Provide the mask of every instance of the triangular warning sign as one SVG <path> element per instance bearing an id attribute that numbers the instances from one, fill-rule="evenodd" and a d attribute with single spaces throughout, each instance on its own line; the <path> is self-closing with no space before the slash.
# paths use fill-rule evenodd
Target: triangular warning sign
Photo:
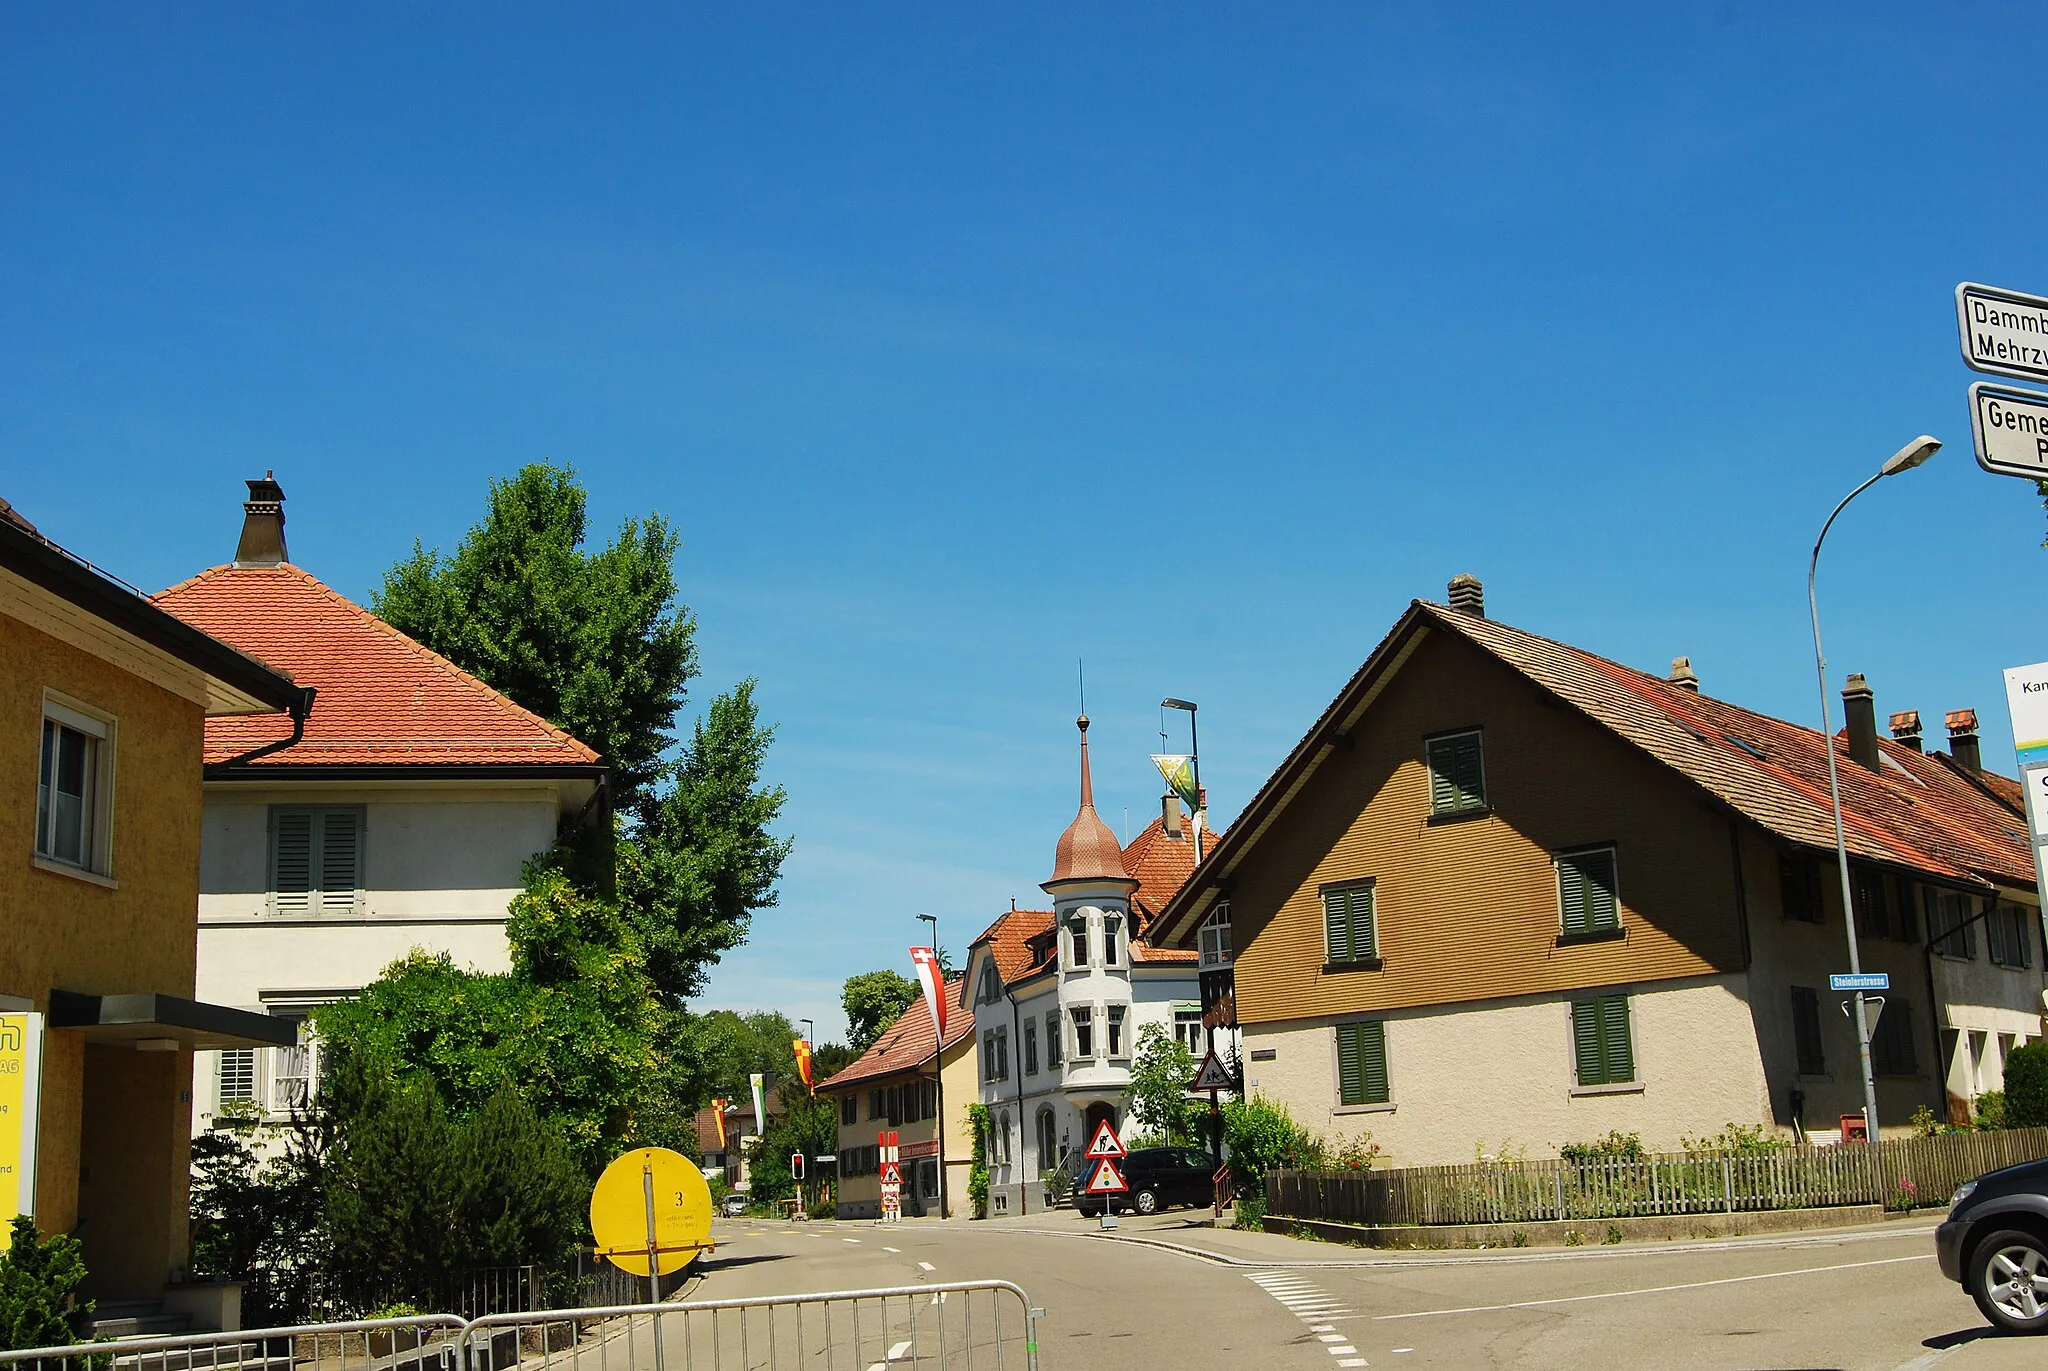
<path id="1" fill-rule="evenodd" d="M 1085 1193 L 1092 1194 L 1124 1193 L 1129 1189 L 1113 1158 L 1105 1157 L 1099 1160 L 1085 1188 Z"/>
<path id="2" fill-rule="evenodd" d="M 890 1161 L 882 1164 L 880 1171 L 880 1184 L 901 1184 L 900 1168 L 898 1162 Z"/>
<path id="3" fill-rule="evenodd" d="M 1105 1119 L 1100 1124 L 1089 1147 L 1084 1155 L 1088 1158 L 1119 1158 L 1126 1155 L 1126 1150 L 1121 1143 L 1109 1121 Z"/>
<path id="4" fill-rule="evenodd" d="M 1212 1048 L 1205 1057 L 1198 1073 L 1189 1089 L 1194 1092 L 1234 1090 L 1234 1081 Z"/>

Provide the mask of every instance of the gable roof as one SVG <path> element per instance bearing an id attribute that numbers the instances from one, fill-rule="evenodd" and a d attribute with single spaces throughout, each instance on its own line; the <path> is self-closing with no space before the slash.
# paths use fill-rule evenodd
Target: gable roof
<path id="1" fill-rule="evenodd" d="M 349 600 L 293 564 L 270 567 L 216 567 L 157 595 L 154 603 L 180 619 L 282 670 L 317 691 L 300 740 L 261 757 L 237 764 L 237 772 L 287 774 L 309 767 L 571 768 L 590 775 L 600 762 L 593 750 Z M 207 720 L 204 761 L 215 768 L 260 747 L 289 741 L 292 732 L 286 720 L 258 717 Z"/>
<path id="2" fill-rule="evenodd" d="M 930 1014 L 920 994 L 858 1059 L 816 1087 L 820 1091 L 841 1089 L 886 1076 L 921 1070 L 930 1063 L 934 1054 L 934 1032 Z M 948 979 L 945 988 L 949 1006 L 949 1023 L 944 1045 L 948 1049 L 973 1033 L 975 1016 L 959 1008 L 966 978 L 958 976 Z"/>
<path id="3" fill-rule="evenodd" d="M 1012 910 L 1004 914 L 970 944 L 970 949 L 988 945 L 999 975 L 1005 985 L 1012 985 L 1045 967 L 1049 962 L 1050 937 L 1054 916 L 1051 911 Z"/>
<path id="4" fill-rule="evenodd" d="M 1428 632 L 1447 632 L 1486 652 L 1548 694 L 1678 774 L 1722 806 L 1795 846 L 1833 852 L 1834 836 L 1825 747 L 1836 749 L 1847 849 L 1857 858 L 1967 886 L 2034 886 L 2033 865 L 2021 822 L 1987 782 L 1966 780 L 1955 763 L 1879 739 L 1882 772 L 1874 774 L 1849 758 L 1845 739 L 1741 708 L 1564 644 L 1443 605 L 1416 600 L 1260 790 L 1229 834 L 1205 855 L 1199 881 L 1190 881 L 1162 912 L 1162 936 L 1183 942 L 1216 887 L 1274 823 L 1323 760 L 1361 721 L 1380 689 Z"/>

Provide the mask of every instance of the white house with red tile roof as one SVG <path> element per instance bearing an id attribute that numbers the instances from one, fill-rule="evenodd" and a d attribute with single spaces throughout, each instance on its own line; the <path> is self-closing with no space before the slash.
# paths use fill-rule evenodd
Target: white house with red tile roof
<path id="1" fill-rule="evenodd" d="M 339 594 L 286 559 L 282 490 L 269 478 L 252 482 L 237 559 L 160 593 L 154 601 L 173 615 L 314 687 L 312 708 L 298 728 L 283 718 L 233 717 L 206 723 L 197 988 L 204 999 L 303 1020 L 310 1008 L 354 993 L 414 948 L 448 953 L 458 965 L 490 973 L 510 966 L 504 925 L 526 861 L 551 847 L 563 824 L 605 821 L 605 769 L 595 752 Z M 195 1080 L 194 1128 L 210 1128 L 224 1101 L 252 1102 L 276 1119 L 302 1098 L 319 1066 L 317 1043 L 295 1048 L 203 1054 Z"/>
<path id="2" fill-rule="evenodd" d="M 1152 922 L 1195 869 L 1192 835 L 1170 795 L 1161 815 L 1124 848 L 1093 806 L 1086 717 L 1081 718 L 1080 809 L 1056 845 L 1054 874 L 1042 884 L 1055 906 L 1049 911 L 1012 910 L 972 943 L 965 973 L 975 1020 L 980 1101 L 990 1110 L 990 1203 L 993 1213 L 1018 1213 L 1042 1203 L 1040 1177 L 1085 1147 L 1102 1119 L 1126 1132 L 1125 1097 L 1140 1033 L 1155 1024 L 1187 1044 L 1198 1063 L 1211 1045 L 1212 1031 L 1204 1026 L 1200 990 L 1201 952 L 1152 945 Z M 1219 1029 L 1215 1047 L 1226 1057 L 1236 1047 L 1233 1030 Z"/>

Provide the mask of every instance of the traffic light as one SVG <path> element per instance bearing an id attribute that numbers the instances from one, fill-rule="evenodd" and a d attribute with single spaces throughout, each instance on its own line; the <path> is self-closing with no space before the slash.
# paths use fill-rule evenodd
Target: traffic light
<path id="1" fill-rule="evenodd" d="M 805 1177 L 806 1160 L 802 1152 L 793 1152 L 790 1158 L 790 1169 L 793 1180 L 801 1183 Z"/>

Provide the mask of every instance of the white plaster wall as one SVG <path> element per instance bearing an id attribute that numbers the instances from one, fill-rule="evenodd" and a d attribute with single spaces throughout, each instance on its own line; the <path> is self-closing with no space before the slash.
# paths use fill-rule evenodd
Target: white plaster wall
<path id="1" fill-rule="evenodd" d="M 1596 1138 L 1612 1130 L 1639 1133 L 1651 1149 L 1677 1148 L 1681 1136 L 1713 1134 L 1729 1121 L 1750 1124 L 1767 1121 L 1764 1077 L 1742 975 L 1657 983 L 1632 993 L 1632 1030 L 1640 1092 L 1575 1095 L 1569 1001 L 1562 995 L 1388 1012 L 1385 1016 L 1391 1107 L 1337 1108 L 1334 1017 L 1243 1028 L 1247 1084 L 1255 1094 L 1286 1103 L 1298 1122 L 1336 1142 L 1369 1132 L 1393 1166 L 1471 1163 L 1476 1151 L 1497 1155 L 1504 1141 L 1537 1157 L 1554 1156 L 1564 1144 Z M 1269 1050 L 1274 1060 L 1252 1060 L 1253 1054 Z"/>

